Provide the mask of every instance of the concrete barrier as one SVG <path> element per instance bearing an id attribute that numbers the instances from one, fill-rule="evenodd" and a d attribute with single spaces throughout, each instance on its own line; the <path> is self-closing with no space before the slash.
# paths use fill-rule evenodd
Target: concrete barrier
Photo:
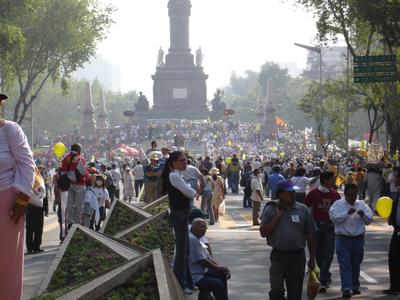
<path id="1" fill-rule="evenodd" d="M 159 248 L 163 251 L 163 254 L 169 257 L 172 257 L 175 243 L 175 239 L 174 235 L 169 219 L 169 211 L 164 211 L 142 222 L 115 235 L 116 238 L 122 239 L 146 248 L 152 250 Z M 136 235 L 148 235 L 142 242 L 134 241 L 141 238 Z M 146 242 L 157 245 L 153 248 L 146 245 Z M 136 237 L 132 239 L 132 236 L 136 236 Z M 160 232 L 161 229 L 164 232 Z"/>
<path id="2" fill-rule="evenodd" d="M 109 235 L 114 235 L 143 221 L 146 219 L 151 217 L 152 215 L 145 211 L 139 208 L 130 205 L 120 200 L 115 200 L 113 203 L 100 231 L 102 233 Z"/>
<path id="3" fill-rule="evenodd" d="M 107 272 L 111 269 L 118 266 L 123 263 L 138 257 L 144 253 L 144 249 L 137 247 L 131 247 L 117 242 L 110 238 L 79 225 L 74 225 L 70 230 L 51 265 L 48 273 L 38 291 L 37 296 L 41 295 L 47 291 L 57 270 L 58 270 L 65 254 L 68 253 L 70 245 L 76 235 L 81 235 L 98 245 L 96 248 L 99 254 L 103 253 L 107 255 L 114 253 L 116 258 L 120 257 L 122 259 L 118 259 L 119 263 L 94 275 L 88 274 L 87 278 L 90 280 Z M 73 270 L 67 269 L 62 271 L 67 273 Z M 65 288 L 74 288 L 72 287 L 62 287 Z M 77 255 L 77 260 L 79 259 L 79 255 Z"/>
<path id="4" fill-rule="evenodd" d="M 110 292 L 129 284 L 143 272 L 153 267 L 157 284 L 157 291 L 160 300 L 184 300 L 185 298 L 180 287 L 165 258 L 159 249 L 144 254 L 115 269 L 88 283 L 79 288 L 72 291 L 57 299 L 64 300 L 68 300 L 72 299 L 81 300 L 92 300 L 106 295 Z"/>
<path id="5" fill-rule="evenodd" d="M 167 211 L 169 208 L 169 199 L 167 195 L 164 196 L 140 208 L 147 212 L 154 215 L 164 211 Z"/>

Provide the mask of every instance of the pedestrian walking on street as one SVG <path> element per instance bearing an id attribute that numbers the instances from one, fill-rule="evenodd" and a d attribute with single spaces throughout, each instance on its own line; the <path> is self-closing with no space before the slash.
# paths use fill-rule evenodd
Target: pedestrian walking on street
<path id="1" fill-rule="evenodd" d="M 239 192 L 239 175 L 242 168 L 241 167 L 239 159 L 238 159 L 236 154 L 233 154 L 231 161 L 228 167 L 229 179 L 228 177 L 229 187 L 230 187 L 233 194 L 238 194 Z"/>
<path id="2" fill-rule="evenodd" d="M 393 201 L 392 211 L 388 221 L 389 225 L 393 226 L 393 232 L 390 244 L 388 256 L 389 271 L 390 279 L 390 284 L 389 288 L 383 291 L 384 294 L 396 295 L 400 295 L 400 240 L 400 201 L 398 195 Z M 398 177 L 395 184 L 400 185 L 400 179 Z"/>
<path id="3" fill-rule="evenodd" d="M 86 182 L 86 186 L 84 202 L 82 221 L 82 225 L 90 229 L 93 217 L 94 216 L 96 226 L 99 225 L 100 219 L 100 213 L 98 205 L 97 197 L 95 192 L 93 189 L 96 183 L 96 174 L 91 174 L 90 179 Z"/>
<path id="4" fill-rule="evenodd" d="M 243 191 L 244 195 L 243 196 L 243 208 L 252 207 L 251 194 L 251 180 L 253 175 L 251 167 L 251 165 L 247 164 L 245 164 L 241 176 L 240 182 L 240 186 L 244 188 Z"/>
<path id="5" fill-rule="evenodd" d="M 191 276 L 188 257 L 189 257 L 189 228 L 190 199 L 196 197 L 196 191 L 190 187 L 190 185 L 186 183 L 182 175 L 182 171 L 186 169 L 186 157 L 181 151 L 172 152 L 164 168 L 162 175 L 162 195 L 168 194 L 170 210 L 170 219 L 171 225 L 174 230 L 175 238 L 175 255 L 173 271 L 185 294 L 192 294 L 194 288 Z"/>
<path id="6" fill-rule="evenodd" d="M 123 187 L 124 201 L 128 201 L 130 204 L 131 202 L 135 195 L 134 184 L 134 178 L 131 171 L 129 167 L 127 167 L 124 172 L 123 175 Z"/>
<path id="7" fill-rule="evenodd" d="M 368 202 L 369 206 L 374 213 L 375 211 L 376 201 L 381 197 L 382 185 L 382 172 L 380 169 L 374 168 L 369 168 L 367 173 L 366 180 L 367 184 Z"/>
<path id="8" fill-rule="evenodd" d="M 114 194 L 114 198 L 119 199 L 120 199 L 120 184 L 122 177 L 120 172 L 117 168 L 117 166 L 116 164 L 112 164 L 111 169 L 110 171 L 113 182 L 114 188 L 115 186 Z"/>
<path id="9" fill-rule="evenodd" d="M 0 234 L 1 238 L 0 257 L 0 299 L 21 299 L 22 295 L 24 232 L 24 216 L 27 205 L 28 205 L 34 179 L 35 165 L 32 152 L 24 132 L 18 124 L 10 121 L 0 120 L 0 225 Z M 3 101 L 8 98 L 6 95 L 0 94 L 0 110 Z"/>
<path id="10" fill-rule="evenodd" d="M 200 171 L 197 167 L 193 165 L 193 160 L 189 158 L 188 158 L 186 166 L 186 168 L 182 173 L 183 176 L 185 180 L 192 188 L 192 189 L 196 190 L 199 188 L 200 192 L 204 187 L 204 184 L 203 177 Z M 194 199 L 191 199 L 190 207 L 193 208 L 194 206 Z M 207 168 L 203 167 L 200 168 L 208 170 Z"/>
<path id="11" fill-rule="evenodd" d="M 329 210 L 333 203 L 341 198 L 338 192 L 333 189 L 335 182 L 335 173 L 326 171 L 323 171 L 320 176 L 320 186 L 308 193 L 305 200 L 305 204 L 310 208 L 317 227 L 316 238 L 316 258 L 317 264 L 320 269 L 320 293 L 325 293 L 332 282 L 331 278 L 330 267 L 334 256 L 335 242 L 335 236 L 334 225 L 329 216 Z"/>
<path id="12" fill-rule="evenodd" d="M 251 198 L 253 206 L 252 215 L 253 221 L 253 225 L 260 225 L 260 223 L 259 219 L 260 213 L 261 203 L 263 199 L 263 188 L 260 176 L 260 171 L 259 169 L 255 169 L 253 173 L 254 173 L 254 175 L 251 180 Z"/>
<path id="13" fill-rule="evenodd" d="M 214 167 L 215 168 L 211 168 L 210 173 L 212 177 L 213 181 L 213 197 L 212 201 L 215 221 L 218 222 L 219 220 L 219 216 L 224 214 L 224 209 L 220 206 L 225 205 L 224 201 L 225 197 L 224 187 L 223 182 L 218 169 Z"/>
<path id="14" fill-rule="evenodd" d="M 136 197 L 139 197 L 139 194 L 142 187 L 144 183 L 144 172 L 142 164 L 141 165 L 140 161 L 137 161 L 137 163 L 135 167 L 133 168 L 132 172 L 135 178 L 135 183 L 134 181 L 135 187 L 135 193 Z"/>
<path id="15" fill-rule="evenodd" d="M 92 188 L 95 193 L 99 210 L 100 219 L 98 223 L 95 224 L 95 218 L 92 218 L 90 225 L 90 228 L 94 230 L 99 231 L 101 226 L 101 222 L 105 220 L 106 216 L 106 209 L 110 209 L 110 198 L 108 192 L 108 191 L 105 186 L 105 182 L 106 178 L 102 175 L 100 174 L 96 174 L 96 180 L 94 185 Z"/>
<path id="16" fill-rule="evenodd" d="M 269 177 L 268 180 L 268 184 L 269 188 L 271 191 L 271 199 L 274 200 L 278 199 L 277 194 L 277 183 L 285 179 L 281 173 L 281 167 L 277 165 L 275 165 L 272 169 L 272 173 Z"/>
<path id="17" fill-rule="evenodd" d="M 209 217 L 209 225 L 214 225 L 215 222 L 214 213 L 212 202 L 213 196 L 213 185 L 214 183 L 212 178 L 209 174 L 209 171 L 206 169 L 202 169 L 201 172 L 203 176 L 203 179 L 205 183 L 204 187 L 201 193 L 201 209 L 202 211 L 207 213 Z"/>
<path id="18" fill-rule="evenodd" d="M 295 192 L 298 188 L 289 180 L 282 180 L 276 184 L 276 194 L 279 200 L 268 202 L 264 208 L 261 219 L 260 233 L 262 237 L 266 237 L 268 245 L 273 247 L 270 258 L 271 262 L 270 271 L 270 287 L 269 298 L 272 300 L 281 300 L 285 299 L 285 284 L 286 282 L 287 300 L 297 300 L 302 299 L 304 277 L 306 262 L 305 248 L 307 243 L 309 254 L 308 268 L 312 271 L 315 267 L 315 235 L 316 227 L 310 211 L 305 205 L 295 201 Z"/>
<path id="19" fill-rule="evenodd" d="M 62 160 L 62 174 L 67 174 L 70 184 L 68 191 L 67 212 L 67 219 L 69 228 L 74 224 L 81 224 L 82 220 L 83 206 L 85 190 L 85 177 L 88 176 L 88 169 L 85 161 L 83 157 L 81 157 L 82 146 L 79 144 L 72 144 L 70 153 Z"/>
<path id="20" fill-rule="evenodd" d="M 155 154 L 154 152 L 150 154 L 150 165 L 144 167 L 145 181 L 145 203 L 149 204 L 150 203 L 158 199 L 160 195 L 158 193 L 158 186 L 161 174 L 161 170 L 159 164 L 159 159 L 156 153 Z"/>
<path id="21" fill-rule="evenodd" d="M 38 207 L 34 205 L 30 204 L 27 206 L 26 215 L 26 242 L 27 254 L 31 254 L 43 252 L 44 251 L 40 247 L 42 243 L 42 239 L 44 220 L 44 216 L 48 217 L 48 198 L 49 192 L 45 191 L 41 200 L 43 201 L 43 207 Z M 48 174 L 44 166 L 40 166 L 39 169 L 43 178 Z"/>
<path id="22" fill-rule="evenodd" d="M 358 188 L 356 184 L 346 184 L 344 191 L 344 199 L 338 200 L 331 207 L 329 213 L 331 219 L 335 226 L 336 242 L 336 254 L 340 270 L 342 298 L 351 298 L 351 296 L 361 294 L 359 277 L 360 275 L 360 266 L 363 260 L 364 254 L 364 238 L 366 230 L 364 225 L 369 225 L 372 221 L 373 215 L 372 211 L 363 201 L 357 200 L 358 192 Z"/>

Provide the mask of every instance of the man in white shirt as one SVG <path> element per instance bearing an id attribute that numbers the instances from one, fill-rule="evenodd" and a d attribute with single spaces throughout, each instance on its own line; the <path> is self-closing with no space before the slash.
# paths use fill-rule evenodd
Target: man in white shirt
<path id="1" fill-rule="evenodd" d="M 255 169 L 253 173 L 254 175 L 251 180 L 251 194 L 250 198 L 252 201 L 253 207 L 252 211 L 253 225 L 260 225 L 259 219 L 261 203 L 263 199 L 263 188 L 260 176 L 260 171 L 259 169 Z"/>
<path id="2" fill-rule="evenodd" d="M 205 182 L 201 173 L 198 168 L 193 165 L 192 166 L 192 162 L 189 158 L 187 163 L 186 168 L 182 173 L 184 180 L 190 185 L 192 189 L 197 190 L 200 186 L 200 191 L 202 191 L 205 185 Z M 193 203 L 194 199 L 191 199 L 190 207 L 192 208 L 194 205 Z"/>
<path id="3" fill-rule="evenodd" d="M 112 177 L 113 184 L 115 187 L 115 192 L 114 196 L 118 199 L 120 198 L 120 182 L 122 177 L 119 170 L 117 168 L 116 164 L 112 164 L 112 168 L 110 172 Z"/>
<path id="4" fill-rule="evenodd" d="M 142 187 L 144 183 L 144 172 L 143 165 L 138 161 L 136 166 L 133 168 L 132 172 L 135 177 L 135 194 L 137 198 L 139 195 L 140 190 Z"/>
<path id="5" fill-rule="evenodd" d="M 336 254 L 340 269 L 342 298 L 351 298 L 352 295 L 360 294 L 360 284 L 359 280 L 360 270 L 360 266 L 363 260 L 364 252 L 364 245 L 365 225 L 368 225 L 372 222 L 373 214 L 370 208 L 362 201 L 357 201 L 357 193 L 358 187 L 354 184 L 346 184 L 344 192 L 345 198 L 334 202 L 329 211 L 330 218 L 335 225 L 336 243 Z"/>

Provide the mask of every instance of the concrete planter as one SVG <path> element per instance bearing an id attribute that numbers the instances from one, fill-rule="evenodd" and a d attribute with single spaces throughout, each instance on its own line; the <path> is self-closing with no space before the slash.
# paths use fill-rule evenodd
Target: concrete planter
<path id="1" fill-rule="evenodd" d="M 163 254 L 168 257 L 171 258 L 173 255 L 175 244 L 175 239 L 169 219 L 169 215 L 168 211 L 164 211 L 146 220 L 141 223 L 119 233 L 115 235 L 115 237 L 124 240 L 128 241 L 133 244 L 152 250 L 160 248 Z"/>
<path id="2" fill-rule="evenodd" d="M 130 205 L 120 200 L 115 200 L 112 205 L 110 211 L 107 216 L 100 231 L 102 233 L 113 236 L 120 232 L 137 224 L 152 216 L 150 214 L 140 209 Z"/>
<path id="3" fill-rule="evenodd" d="M 176 300 L 183 300 L 185 299 L 180 286 L 170 268 L 167 261 L 162 255 L 160 250 L 154 250 L 132 260 L 121 266 L 78 288 L 57 299 L 67 300 L 72 299 L 81 300 L 104 299 L 112 295 L 119 299 L 123 299 L 122 294 L 127 293 L 127 290 L 132 284 L 136 286 L 133 293 L 129 289 L 129 295 L 134 299 L 139 298 L 138 295 L 142 294 L 143 299 Z M 151 273 L 152 281 L 150 287 L 143 276 L 144 272 Z"/>
<path id="4" fill-rule="evenodd" d="M 138 257 L 143 254 L 143 250 L 138 247 L 131 247 L 118 243 L 112 239 L 101 234 L 95 232 L 79 225 L 73 225 L 57 254 L 49 270 L 49 271 L 37 293 L 39 299 L 54 299 L 70 290 L 75 289 L 85 283 L 91 281 L 115 268 L 125 264 L 127 262 Z"/>
<path id="5" fill-rule="evenodd" d="M 167 195 L 158 199 L 153 202 L 146 205 L 142 207 L 143 210 L 153 215 L 157 214 L 161 212 L 167 211 L 169 208 L 169 200 Z"/>

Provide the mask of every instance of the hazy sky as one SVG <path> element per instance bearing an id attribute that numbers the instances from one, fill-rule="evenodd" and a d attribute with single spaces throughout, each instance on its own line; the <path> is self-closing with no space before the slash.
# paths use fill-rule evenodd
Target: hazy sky
<path id="1" fill-rule="evenodd" d="M 295 8 L 290 1 L 278 0 L 192 0 L 192 14 L 190 20 L 190 42 L 192 53 L 201 45 L 204 55 L 203 64 L 205 72 L 209 75 L 208 84 L 208 96 L 210 100 L 216 88 L 221 87 L 229 83 L 231 71 L 241 74 L 247 69 L 258 70 L 262 64 L 268 61 L 284 62 L 296 62 L 299 68 L 305 67 L 307 51 L 294 46 L 294 42 L 312 45 L 315 33 L 315 25 L 311 14 Z M 166 53 L 169 47 L 169 23 L 167 6 L 168 0 L 100 0 L 106 4 L 110 4 L 118 9 L 113 17 L 116 22 L 111 28 L 107 39 L 99 45 L 98 53 L 105 59 L 110 61 L 121 67 L 122 85 L 122 91 L 135 89 L 142 91 L 152 100 L 152 80 L 150 76 L 155 73 L 158 49 L 160 45 Z"/>

